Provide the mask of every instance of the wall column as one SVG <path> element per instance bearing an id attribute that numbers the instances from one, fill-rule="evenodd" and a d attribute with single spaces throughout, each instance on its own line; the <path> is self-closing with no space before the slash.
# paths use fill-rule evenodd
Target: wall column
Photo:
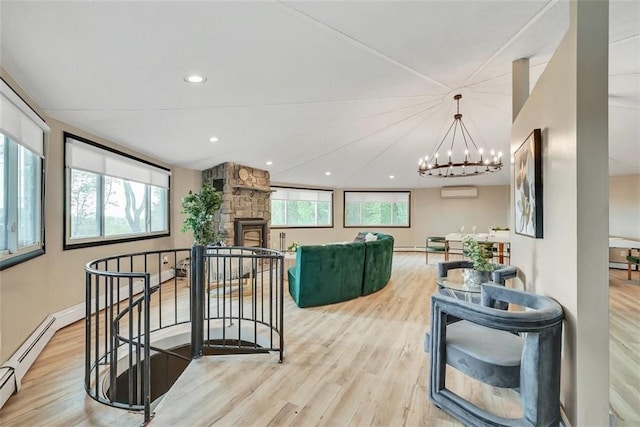
<path id="1" fill-rule="evenodd" d="M 570 5 L 570 22 L 569 29 L 513 122 L 511 148 L 513 153 L 536 127 L 542 129 L 543 238 L 536 239 L 516 234 L 512 235 L 512 264 L 519 268 L 527 290 L 554 298 L 563 306 L 565 313 L 563 336 L 561 386 L 561 403 L 570 424 L 574 426 L 601 426 L 609 424 L 608 230 L 608 31 L 608 1 L 571 0 Z"/>
<path id="2" fill-rule="evenodd" d="M 577 41 L 576 46 L 576 95 L 577 225 L 577 294 L 578 326 L 576 331 L 578 388 L 577 393 L 577 417 L 574 421 L 574 425 L 608 425 L 609 397 L 609 351 L 608 300 L 609 296 L 608 255 L 609 202 L 608 187 L 608 80 L 609 6 L 608 1 L 581 1 L 571 2 L 572 23 L 576 26 Z"/>
<path id="3" fill-rule="evenodd" d="M 529 62 L 529 58 L 522 58 L 512 62 L 512 121 L 514 121 L 529 96 L 530 87 L 529 78 L 529 71 L 530 67 Z"/>

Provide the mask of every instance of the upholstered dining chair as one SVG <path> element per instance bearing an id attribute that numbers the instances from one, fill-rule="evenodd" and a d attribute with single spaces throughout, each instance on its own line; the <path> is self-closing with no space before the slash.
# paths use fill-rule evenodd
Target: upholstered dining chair
<path id="1" fill-rule="evenodd" d="M 627 258 L 626 256 L 628 267 L 628 280 L 631 280 L 632 269 L 632 265 L 636 265 L 636 271 L 638 271 L 639 273 L 639 277 L 640 279 L 640 249 L 633 249 L 629 249 L 628 254 Z M 638 256 L 634 256 L 633 253 L 634 250 L 638 253 Z"/>
<path id="2" fill-rule="evenodd" d="M 445 237 L 434 236 L 426 237 L 426 264 L 428 264 L 429 253 L 439 253 L 444 254 L 445 261 L 448 261 L 449 257 L 449 243 Z"/>
<path id="3" fill-rule="evenodd" d="M 429 396 L 436 406 L 467 425 L 480 426 L 558 426 L 560 421 L 560 368 L 563 310 L 558 303 L 547 297 L 491 284 L 482 284 L 481 305 L 437 293 L 431 297 L 430 359 L 430 375 Z M 519 393 L 522 409 L 522 417 L 517 419 L 501 417 L 479 407 L 457 394 L 446 388 L 446 368 L 447 364 L 467 375 L 491 386 L 514 389 Z M 507 311 L 491 308 L 498 301 L 517 304 L 529 309 L 525 311 Z M 460 320 L 453 323 L 448 322 L 450 315 Z"/>

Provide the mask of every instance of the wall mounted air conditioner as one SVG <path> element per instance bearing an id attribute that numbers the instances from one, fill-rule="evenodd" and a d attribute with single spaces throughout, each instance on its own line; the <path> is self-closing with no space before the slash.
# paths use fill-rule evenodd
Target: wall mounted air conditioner
<path id="1" fill-rule="evenodd" d="M 477 198 L 478 194 L 477 187 L 475 186 L 448 186 L 446 187 L 441 187 L 441 198 L 445 199 L 448 198 Z"/>

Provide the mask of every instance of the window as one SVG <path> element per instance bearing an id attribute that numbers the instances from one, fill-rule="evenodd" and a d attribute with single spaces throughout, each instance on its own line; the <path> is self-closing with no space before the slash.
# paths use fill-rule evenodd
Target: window
<path id="1" fill-rule="evenodd" d="M 363 192 L 345 191 L 344 196 L 344 227 L 351 227 L 373 226 L 382 227 L 410 227 L 410 192 L 406 191 L 399 192 L 395 191 L 383 192 Z"/>
<path id="2" fill-rule="evenodd" d="M 271 226 L 275 228 L 306 227 L 333 227 L 333 191 L 329 190 L 318 190 L 287 188 L 276 188 L 276 191 L 271 194 Z"/>
<path id="3" fill-rule="evenodd" d="M 169 235 L 169 171 L 163 168 L 113 150 L 108 149 L 90 141 L 65 133 L 66 195 L 65 238 L 65 249 L 141 239 Z"/>
<path id="4" fill-rule="evenodd" d="M 43 190 L 42 169 L 44 153 L 44 133 L 50 131 L 48 127 L 4 81 L 0 81 L 0 270 L 17 264 L 44 253 L 43 208 L 42 210 Z"/>

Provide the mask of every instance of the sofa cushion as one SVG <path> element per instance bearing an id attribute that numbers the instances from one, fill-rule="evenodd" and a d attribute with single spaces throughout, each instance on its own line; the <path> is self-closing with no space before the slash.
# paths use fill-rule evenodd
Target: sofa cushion
<path id="1" fill-rule="evenodd" d="M 365 232 L 361 232 L 355 237 L 354 242 L 363 243 L 365 243 L 367 233 Z"/>
<path id="2" fill-rule="evenodd" d="M 378 240 L 378 236 L 371 233 L 367 233 L 365 236 L 365 242 L 369 242 Z"/>

